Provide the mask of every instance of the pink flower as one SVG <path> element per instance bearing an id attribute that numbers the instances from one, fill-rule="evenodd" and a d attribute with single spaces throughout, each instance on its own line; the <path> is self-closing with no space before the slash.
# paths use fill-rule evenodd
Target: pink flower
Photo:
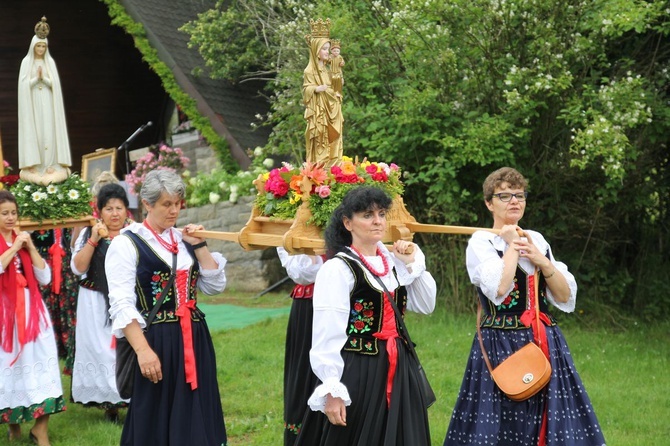
<path id="1" fill-rule="evenodd" d="M 326 185 L 322 185 L 315 188 L 315 192 L 319 195 L 319 197 L 324 199 L 328 197 L 331 193 L 330 186 Z"/>
<path id="2" fill-rule="evenodd" d="M 349 165 L 346 170 L 341 168 L 338 166 L 331 167 L 331 172 L 335 177 L 336 182 L 341 183 L 349 183 L 353 184 L 359 182 L 359 178 L 355 172 L 355 167 L 353 171 Z"/>
<path id="3" fill-rule="evenodd" d="M 278 198 L 283 197 L 288 193 L 290 186 L 288 182 L 280 175 L 289 170 L 285 166 L 279 169 L 273 169 L 270 173 L 268 179 L 265 184 L 265 191 L 273 193 L 274 196 Z"/>

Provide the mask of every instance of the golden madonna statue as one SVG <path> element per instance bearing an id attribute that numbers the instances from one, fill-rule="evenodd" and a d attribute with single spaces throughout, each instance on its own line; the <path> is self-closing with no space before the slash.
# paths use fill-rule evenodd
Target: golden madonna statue
<path id="1" fill-rule="evenodd" d="M 316 21 L 310 20 L 311 34 L 306 37 L 310 50 L 309 62 L 304 71 L 303 90 L 303 102 L 306 107 L 304 117 L 307 123 L 305 134 L 306 150 L 306 161 L 331 166 L 340 162 L 343 153 L 342 134 L 344 120 L 342 114 L 342 95 L 334 90 L 332 85 L 331 74 L 327 66 L 330 60 L 330 19 Z"/>

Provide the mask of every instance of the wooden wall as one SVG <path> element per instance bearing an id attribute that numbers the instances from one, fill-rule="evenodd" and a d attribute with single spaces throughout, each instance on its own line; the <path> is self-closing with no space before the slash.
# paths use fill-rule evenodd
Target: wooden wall
<path id="1" fill-rule="evenodd" d="M 45 15 L 52 30 L 49 36 L 49 50 L 57 65 L 62 84 L 74 171 L 81 171 L 81 156 L 97 149 L 119 146 L 141 125 L 151 121 L 155 124 L 147 129 L 129 146 L 131 150 L 161 141 L 165 133 L 163 125 L 173 106 L 157 77 L 142 60 L 130 37 L 119 28 L 111 25 L 106 6 L 98 0 L 1 0 L 0 5 L 0 127 L 4 157 L 14 169 L 14 173 L 18 172 L 17 82 L 21 60 L 26 56 L 34 31 L 34 25 Z M 116 175 L 125 174 L 125 154 L 118 153 Z"/>

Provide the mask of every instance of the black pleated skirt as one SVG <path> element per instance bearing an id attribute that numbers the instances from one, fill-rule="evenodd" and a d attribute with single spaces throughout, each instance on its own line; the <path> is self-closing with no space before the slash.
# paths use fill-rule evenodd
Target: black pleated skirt
<path id="1" fill-rule="evenodd" d="M 317 386 L 317 379 L 311 368 L 309 354 L 311 346 L 313 313 L 313 299 L 293 299 L 287 328 L 285 352 L 284 379 L 284 446 L 294 446 L 307 406 L 308 398 Z"/>
<path id="2" fill-rule="evenodd" d="M 347 427 L 333 426 L 322 412 L 307 410 L 296 445 L 309 446 L 430 446 L 430 435 L 426 405 L 418 383 L 416 361 L 400 338 L 396 340 L 398 351 L 398 364 L 394 380 L 390 408 L 387 404 L 386 393 L 387 372 L 389 367 L 385 341 L 379 341 L 380 354 L 376 355 L 366 355 L 350 352 L 342 352 L 345 365 L 342 378 L 342 382 L 348 389 L 352 403 L 347 408 L 346 417 Z"/>
<path id="3" fill-rule="evenodd" d="M 161 360 L 163 380 L 155 384 L 142 376 L 138 365 L 135 375 L 133 393 L 121 437 L 121 446 L 183 446 L 187 445 L 210 446 L 225 446 L 227 442 L 226 431 L 217 380 L 215 354 L 211 337 L 205 320 L 192 323 L 194 349 L 199 387 L 193 392 L 185 379 L 183 342 L 180 324 L 171 322 L 152 325 L 146 334 L 149 344 Z"/>

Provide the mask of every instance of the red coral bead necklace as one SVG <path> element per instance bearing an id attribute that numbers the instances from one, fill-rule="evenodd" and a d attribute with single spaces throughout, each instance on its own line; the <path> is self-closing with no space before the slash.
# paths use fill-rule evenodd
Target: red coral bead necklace
<path id="1" fill-rule="evenodd" d="M 144 220 L 143 223 L 145 227 L 149 229 L 149 230 L 154 236 L 157 240 L 165 249 L 174 254 L 178 254 L 178 242 L 174 238 L 172 231 L 171 229 L 169 233 L 170 235 L 171 243 L 169 243 L 159 236 L 153 228 L 148 224 L 147 220 Z"/>
<path id="2" fill-rule="evenodd" d="M 376 248 L 376 255 L 381 257 L 384 269 L 380 272 L 375 269 L 366 259 L 360 251 L 352 245 L 348 247 L 353 251 L 353 252 L 357 254 L 364 266 L 366 266 L 370 272 L 376 276 L 381 277 L 387 275 L 389 271 L 389 266 L 386 258 L 381 251 L 379 247 Z"/>

